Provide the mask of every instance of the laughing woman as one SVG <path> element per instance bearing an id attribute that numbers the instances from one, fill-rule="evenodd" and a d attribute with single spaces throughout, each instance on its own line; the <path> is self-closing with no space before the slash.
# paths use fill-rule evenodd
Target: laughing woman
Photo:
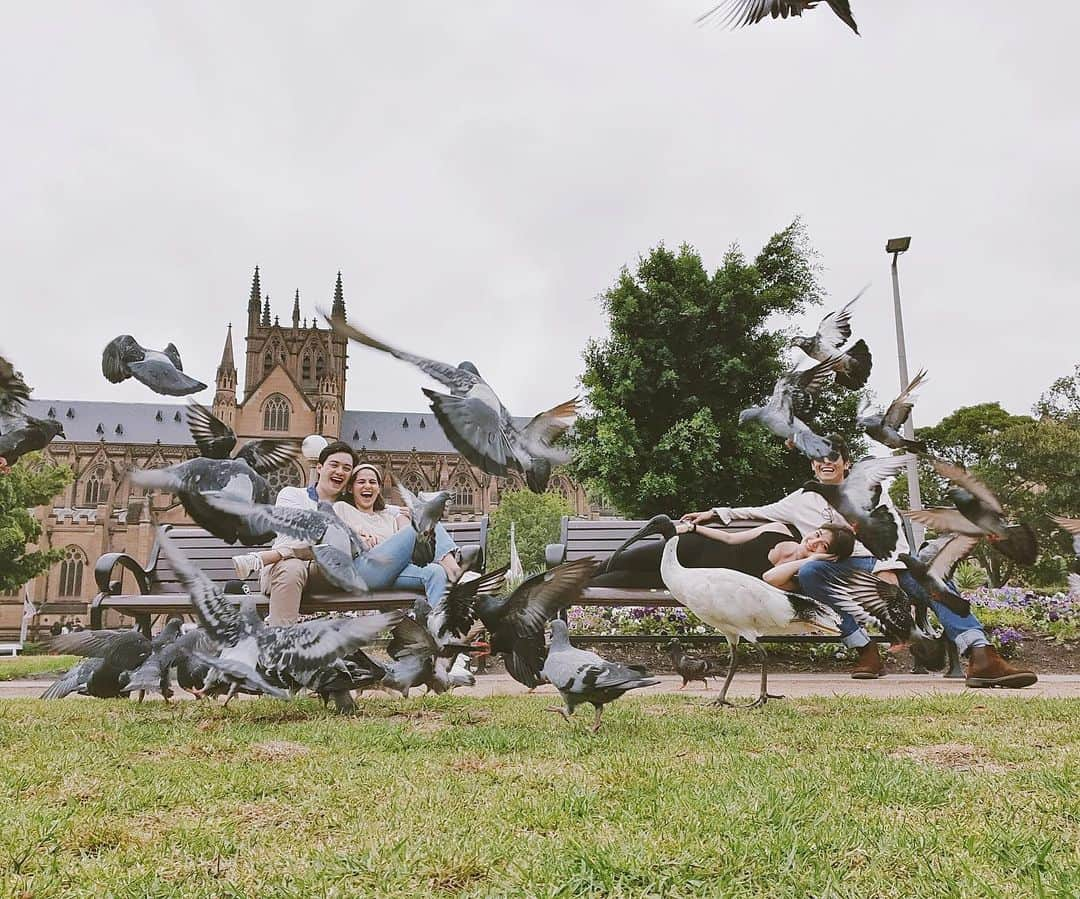
<path id="1" fill-rule="evenodd" d="M 441 599 L 449 581 L 456 581 L 461 575 L 457 546 L 441 524 L 435 526 L 435 562 L 421 566 L 412 563 L 411 559 L 416 536 L 407 510 L 386 504 L 382 494 L 382 472 L 370 463 L 362 463 L 354 469 L 345 493 L 347 499 L 334 504 L 334 511 L 359 537 L 366 550 L 354 560 L 355 569 L 372 590 L 382 590 L 394 587 L 405 589 L 423 589 L 432 607 Z"/>

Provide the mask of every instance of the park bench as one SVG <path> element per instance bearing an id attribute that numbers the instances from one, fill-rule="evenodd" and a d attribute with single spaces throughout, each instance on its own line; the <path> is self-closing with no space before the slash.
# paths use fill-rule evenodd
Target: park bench
<path id="1" fill-rule="evenodd" d="M 101 556 L 95 566 L 95 577 L 99 592 L 90 605 L 90 627 L 100 630 L 106 610 L 113 610 L 136 620 L 140 629 L 149 636 L 153 620 L 160 616 L 191 616 L 193 612 L 190 598 L 156 540 L 145 568 L 127 553 L 109 553 Z M 200 528 L 165 525 L 170 537 L 196 567 L 223 589 L 227 582 L 236 578 L 232 563 L 232 556 L 270 548 L 231 545 Z M 391 589 L 353 597 L 331 592 L 303 596 L 301 613 L 366 610 L 381 611 L 411 607 L 419 592 Z M 459 546 L 478 545 L 484 553 L 489 519 L 484 515 L 480 520 L 446 522 L 444 526 Z M 257 574 L 245 582 L 262 613 L 269 609 L 269 598 L 260 592 Z M 124 572 L 130 574 L 138 593 L 123 593 Z"/>
<path id="2" fill-rule="evenodd" d="M 616 519 L 604 520 L 587 520 L 563 516 L 559 542 L 546 547 L 546 564 L 549 569 L 563 562 L 589 557 L 603 563 L 631 536 L 644 525 L 645 521 Z M 666 589 L 607 587 L 588 587 L 583 591 L 579 607 L 683 607 Z M 613 635 L 600 638 L 585 635 L 571 636 L 573 642 L 600 640 L 615 643 L 646 643 L 667 642 L 676 634 L 663 635 Z M 760 642 L 811 643 L 839 643 L 840 637 L 808 634 L 804 635 L 764 635 Z M 712 644 L 727 641 L 723 636 L 711 635 L 677 635 L 683 643 Z M 726 526 L 716 525 L 730 531 L 755 527 L 764 522 L 741 522 Z M 882 637 L 873 637 L 879 642 L 888 642 Z M 646 539 L 661 540 L 658 535 Z"/>

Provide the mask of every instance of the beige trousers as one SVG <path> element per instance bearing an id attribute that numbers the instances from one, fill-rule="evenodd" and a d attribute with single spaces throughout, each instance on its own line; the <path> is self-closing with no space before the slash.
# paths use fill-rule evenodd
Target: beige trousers
<path id="1" fill-rule="evenodd" d="M 260 577 L 260 586 L 263 593 L 269 596 L 270 605 L 267 623 L 272 626 L 293 624 L 298 620 L 302 596 L 306 588 L 323 592 L 335 589 L 325 578 L 315 563 L 296 559 L 285 559 L 262 569 Z"/>

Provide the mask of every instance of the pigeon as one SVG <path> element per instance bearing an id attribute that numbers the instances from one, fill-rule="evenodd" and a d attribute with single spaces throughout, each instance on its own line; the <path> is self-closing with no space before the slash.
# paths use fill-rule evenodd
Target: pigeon
<path id="1" fill-rule="evenodd" d="M 356 708 L 353 698 L 353 691 L 363 691 L 380 685 L 385 675 L 385 668 L 374 661 L 359 649 L 351 654 L 336 660 L 318 673 L 311 683 L 310 689 L 320 697 L 325 707 L 330 699 L 334 699 L 336 711 L 341 714 L 353 714 Z"/>
<path id="2" fill-rule="evenodd" d="M 897 559 L 904 563 L 913 578 L 931 599 L 941 603 L 957 614 L 965 617 L 970 614 L 970 602 L 948 583 L 957 564 L 969 555 L 978 542 L 978 538 L 957 534 L 947 534 L 925 544 L 917 554 L 899 553 Z"/>
<path id="3" fill-rule="evenodd" d="M 567 622 L 557 619 L 551 622 L 551 640 L 542 670 L 543 676 L 558 689 L 564 700 L 565 707 L 554 707 L 549 710 L 559 713 L 568 721 L 578 705 L 587 702 L 594 706 L 595 714 L 592 732 L 596 733 L 600 729 L 603 707 L 630 690 L 656 685 L 661 681 L 649 676 L 645 668 L 638 666 L 628 666 L 608 661 L 593 652 L 575 648 L 570 644 Z"/>
<path id="4" fill-rule="evenodd" d="M 60 635 L 52 641 L 50 649 L 59 654 L 74 654 L 101 661 L 99 665 L 77 665 L 43 693 L 42 698 L 58 698 L 75 691 L 100 698 L 116 698 L 130 694 L 133 688 L 129 687 L 131 677 L 155 651 L 159 651 L 176 639 L 180 631 L 180 621 L 172 618 L 159 634 L 151 640 L 135 629 L 115 629 L 85 630 Z"/>
<path id="5" fill-rule="evenodd" d="M 809 394 L 818 392 L 827 382 L 827 375 L 833 372 L 840 363 L 841 357 L 833 356 L 808 369 L 803 370 L 791 369 L 775 382 L 773 393 L 765 405 L 752 407 L 742 410 L 739 417 L 740 426 L 748 421 L 758 422 L 780 437 L 791 442 L 794 446 L 811 459 L 822 459 L 834 450 L 829 442 L 815 433 L 795 415 L 796 407 L 803 405 Z"/>
<path id="6" fill-rule="evenodd" d="M 316 510 L 251 502 L 247 498 L 234 496 L 227 490 L 204 493 L 204 498 L 214 508 L 245 519 L 256 527 L 311 544 L 315 560 L 328 581 L 341 590 L 351 593 L 365 593 L 369 589 L 353 565 L 353 559 L 366 551 L 358 536 L 335 514 L 332 503 L 320 501 Z"/>
<path id="7" fill-rule="evenodd" d="M 1072 535 L 1073 539 L 1073 554 L 1080 556 L 1080 519 L 1051 515 L 1050 518 L 1059 526 Z M 1070 572 L 1068 576 L 1068 582 L 1070 593 L 1080 594 L 1080 576 L 1074 572 Z"/>
<path id="8" fill-rule="evenodd" d="M 441 657 L 442 649 L 426 626 L 412 618 L 404 617 L 393 628 L 387 651 L 393 661 L 383 665 L 385 673 L 380 684 L 384 689 L 397 691 L 406 699 L 411 688 L 424 686 L 431 692 L 438 694 L 446 693 L 455 686 L 470 686 L 476 684 L 472 672 L 455 673 L 451 670 L 448 659 Z"/>
<path id="9" fill-rule="evenodd" d="M 438 422 L 457 451 L 488 474 L 505 477 L 511 467 L 521 471 L 530 490 L 541 494 L 546 490 L 553 468 L 571 461 L 569 453 L 554 443 L 575 421 L 577 414 L 577 396 L 533 417 L 524 428 L 519 428 L 504 405 L 470 361 L 454 366 L 403 351 L 378 340 L 341 318 L 320 312 L 335 332 L 415 366 L 451 390 L 447 395 L 423 388 Z"/>
<path id="10" fill-rule="evenodd" d="M 937 473 L 956 485 L 948 490 L 948 496 L 956 504 L 955 508 L 939 507 L 906 511 L 904 516 L 941 532 L 950 532 L 978 538 L 986 537 L 991 546 L 1010 559 L 1022 565 L 1033 565 L 1038 555 L 1038 545 L 1035 535 L 1029 526 L 1023 523 L 1016 525 L 1007 524 L 1004 511 L 998 499 L 987 486 L 961 467 L 938 459 L 932 459 L 931 463 Z"/>
<path id="11" fill-rule="evenodd" d="M 922 385 L 926 377 L 926 370 L 922 369 L 892 402 L 884 413 L 878 413 L 861 416 L 857 419 L 857 425 L 871 438 L 892 449 L 921 454 L 927 453 L 927 447 L 924 441 L 908 439 L 901 434 L 900 430 L 911 414 L 914 401 L 913 392 Z"/>
<path id="12" fill-rule="evenodd" d="M 815 8 L 820 0 L 723 0 L 694 20 L 698 23 L 703 23 L 715 17 L 722 25 L 734 28 L 757 23 L 770 16 L 774 19 L 801 16 L 803 11 Z M 858 35 L 858 28 L 851 11 L 849 0 L 825 0 L 835 15 Z"/>
<path id="13" fill-rule="evenodd" d="M 589 557 L 566 562 L 527 578 L 507 597 L 483 596 L 474 604 L 475 613 L 490 635 L 491 652 L 501 656 L 508 672 L 514 679 L 528 687 L 538 686 L 541 682 L 541 671 L 544 660 L 544 632 L 547 624 L 558 612 L 574 603 L 595 572 L 595 561 Z"/>
<path id="14" fill-rule="evenodd" d="M 715 705 L 732 706 L 726 697 L 738 665 L 737 646 L 740 638 L 753 644 L 761 660 L 761 675 L 759 695 L 747 708 L 761 707 L 770 699 L 783 698 L 767 692 L 767 654 L 757 641 L 762 634 L 839 633 L 839 616 L 827 606 L 811 598 L 777 589 L 760 579 L 732 569 L 720 568 L 686 568 L 678 561 L 677 550 L 679 538 L 675 523 L 666 515 L 657 515 L 623 543 L 617 552 L 648 536 L 659 534 L 665 541 L 661 562 L 661 576 L 672 596 L 701 619 L 719 631 L 728 641 L 731 659 L 726 677 Z"/>
<path id="15" fill-rule="evenodd" d="M 198 653 L 195 657 L 213 668 L 203 689 L 209 689 L 222 680 L 229 684 L 226 702 L 240 689 L 252 685 L 252 672 L 269 683 L 292 692 L 320 685 L 324 669 L 369 642 L 381 631 L 397 622 L 403 614 L 397 611 L 349 618 L 319 618 L 287 626 L 269 627 L 259 618 L 253 598 L 243 598 L 238 608 L 230 603 L 217 585 L 191 564 L 165 531 L 159 531 L 159 543 L 181 583 L 190 595 L 196 616 L 211 639 L 222 648 L 219 660 Z"/>
<path id="16" fill-rule="evenodd" d="M 878 559 L 888 559 L 896 549 L 899 531 L 896 518 L 889 507 L 879 503 L 881 495 L 881 483 L 900 472 L 915 456 L 906 454 L 901 456 L 869 457 L 859 461 L 852 466 L 846 479 L 838 484 L 824 484 L 817 481 L 809 481 L 803 484 L 803 491 L 820 494 L 852 528 L 861 543 Z"/>
<path id="17" fill-rule="evenodd" d="M 171 396 L 184 396 L 206 389 L 206 384 L 191 377 L 184 373 L 179 352 L 173 343 L 169 343 L 163 351 L 149 350 L 141 347 L 133 337 L 125 334 L 115 338 L 107 344 L 102 355 L 102 372 L 111 383 L 119 383 L 132 377 L 144 384 L 156 393 Z"/>
<path id="18" fill-rule="evenodd" d="M 234 430 L 197 402 L 190 400 L 187 414 L 189 430 L 203 458 L 223 460 L 229 459 L 237 443 L 237 436 Z M 246 462 L 256 472 L 265 475 L 300 458 L 300 441 L 290 438 L 265 438 L 246 442 L 232 458 Z"/>
<path id="19" fill-rule="evenodd" d="M 201 686 L 204 682 L 206 672 L 195 657 L 195 653 L 211 654 L 214 648 L 204 629 L 193 627 L 185 633 L 181 633 L 173 640 L 153 651 L 147 659 L 130 677 L 127 686 L 133 692 L 159 692 L 167 702 L 172 695 L 171 682 L 171 672 L 176 669 L 178 685 L 198 698 L 202 697 Z"/>
<path id="20" fill-rule="evenodd" d="M 679 640 L 675 639 L 668 644 L 667 650 L 675 670 L 682 678 L 682 684 L 678 689 L 683 690 L 690 682 L 699 680 L 708 687 L 707 679 L 713 672 L 711 663 L 706 659 L 685 652 Z"/>
<path id="21" fill-rule="evenodd" d="M 455 643 L 459 646 L 467 641 L 476 621 L 476 604 L 482 596 L 498 595 L 504 589 L 509 566 L 506 565 L 471 580 L 461 580 L 449 587 L 444 596 L 427 615 L 426 625 L 445 655 L 448 646 L 452 652 Z"/>
<path id="22" fill-rule="evenodd" d="M 939 635 L 930 628 L 928 617 L 929 605 L 911 596 L 902 589 L 868 572 L 853 568 L 833 572 L 828 582 L 834 593 L 835 607 L 850 614 L 862 627 L 873 623 L 893 644 L 906 645 L 914 640 L 931 641 Z M 916 610 L 913 616 L 913 605 Z"/>
<path id="23" fill-rule="evenodd" d="M 4 460 L 7 466 L 14 465 L 19 458 L 31 452 L 43 449 L 56 437 L 66 438 L 62 425 L 53 419 L 39 419 L 25 414 L 22 418 L 25 424 L 12 430 L 0 437 L 0 459 Z"/>
<path id="24" fill-rule="evenodd" d="M 434 561 L 435 545 L 434 527 L 441 519 L 450 496 L 448 491 L 439 491 L 428 499 L 422 501 L 416 496 L 399 480 L 395 478 L 393 483 L 404 503 L 410 511 L 411 524 L 417 533 L 412 555 L 412 562 L 420 566 L 427 565 Z"/>
<path id="25" fill-rule="evenodd" d="M 840 358 L 835 369 L 835 382 L 839 385 L 855 391 L 866 384 L 872 368 L 872 357 L 866 342 L 860 339 L 846 350 L 841 349 L 851 335 L 850 319 L 853 305 L 866 290 L 865 287 L 857 296 L 840 309 L 829 314 L 822 319 L 815 334 L 809 337 L 801 336 L 793 338 L 791 345 L 799 348 L 815 361 L 822 362 L 837 354 Z"/>
<path id="26" fill-rule="evenodd" d="M 13 365 L 4 357 L 0 355 L 0 418 L 7 417 L 12 417 L 20 414 L 30 396 L 30 389 L 23 378 L 22 374 L 14 369 Z"/>

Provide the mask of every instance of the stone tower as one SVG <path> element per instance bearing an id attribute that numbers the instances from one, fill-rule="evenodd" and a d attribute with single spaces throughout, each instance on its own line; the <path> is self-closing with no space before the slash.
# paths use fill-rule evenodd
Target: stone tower
<path id="1" fill-rule="evenodd" d="M 216 373 L 216 390 L 213 400 L 212 408 L 213 414 L 231 428 L 235 428 L 236 422 L 237 400 L 237 372 L 234 361 L 231 326 L 230 322 L 227 330 L 227 334 L 221 360 Z"/>

